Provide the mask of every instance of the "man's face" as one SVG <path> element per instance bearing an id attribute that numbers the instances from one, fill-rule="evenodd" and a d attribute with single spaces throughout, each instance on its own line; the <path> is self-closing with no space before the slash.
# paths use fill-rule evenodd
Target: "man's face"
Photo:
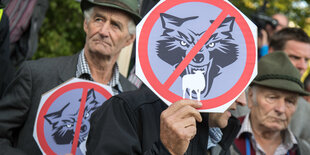
<path id="1" fill-rule="evenodd" d="M 243 92 L 229 108 L 223 113 L 209 113 L 209 125 L 210 127 L 214 127 L 225 128 L 227 126 L 228 122 L 228 120 L 231 116 L 231 110 L 236 110 L 236 105 L 246 106 L 246 102 L 245 93 Z"/>
<path id="2" fill-rule="evenodd" d="M 299 70 L 301 75 L 303 75 L 306 70 L 308 66 L 308 61 L 310 58 L 310 44 L 292 40 L 290 40 L 286 42 L 284 49 L 284 51 L 288 56 L 293 65 Z"/>
<path id="3" fill-rule="evenodd" d="M 84 30 L 86 34 L 86 39 L 85 52 L 95 53 L 99 56 L 112 56 L 110 57 L 118 56 L 122 48 L 128 45 L 134 41 L 135 35 L 129 34 L 128 27 L 128 23 L 130 19 L 127 15 L 122 12 L 112 9 L 100 7 L 94 7 L 94 10 L 90 17 L 90 20 L 87 22 L 85 18 L 84 23 Z"/>
<path id="4" fill-rule="evenodd" d="M 256 87 L 254 91 L 252 87 L 249 90 L 249 100 L 248 105 L 251 111 L 250 113 L 250 117 L 252 128 L 257 130 L 261 130 L 280 131 L 287 128 L 292 116 L 295 111 L 297 104 L 298 94 L 285 91 L 277 90 L 265 87 Z"/>

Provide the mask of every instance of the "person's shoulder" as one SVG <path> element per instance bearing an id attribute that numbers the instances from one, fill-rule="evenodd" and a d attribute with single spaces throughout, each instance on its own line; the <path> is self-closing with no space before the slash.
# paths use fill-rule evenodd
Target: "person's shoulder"
<path id="1" fill-rule="evenodd" d="M 120 94 L 114 97 L 121 99 L 122 100 L 130 106 L 133 110 L 137 109 L 142 106 L 148 105 L 161 104 L 158 102 L 162 102 L 150 89 L 145 86 L 142 87 L 136 90 L 132 91 L 125 92 Z"/>
<path id="2" fill-rule="evenodd" d="M 301 96 L 298 98 L 298 107 L 299 105 L 305 107 L 310 107 L 310 103 Z"/>
<path id="3" fill-rule="evenodd" d="M 55 78 L 59 76 L 60 74 L 63 75 L 73 75 L 76 69 L 77 65 L 78 58 L 78 54 L 76 54 L 72 56 L 66 56 L 51 58 L 43 58 L 36 60 L 30 60 L 26 61 L 21 65 L 16 74 L 17 75 L 23 74 L 32 75 L 32 77 L 41 79 L 40 78 L 44 77 Z"/>
<path id="4" fill-rule="evenodd" d="M 39 66 L 51 66 L 52 64 L 56 64 L 60 65 L 62 63 L 68 63 L 72 61 L 77 61 L 78 55 L 79 54 L 75 54 L 71 56 L 64 56 L 49 58 L 42 58 L 35 60 L 31 60 L 24 62 L 27 63 L 28 65 Z"/>
<path id="5" fill-rule="evenodd" d="M 50 58 L 41 58 L 37 60 L 29 60 L 24 62 L 21 66 L 21 68 L 27 68 L 35 73 L 37 72 L 40 73 L 40 72 L 49 74 L 47 73 L 52 73 L 59 70 L 69 69 L 76 68 L 76 66 L 78 59 L 78 54 L 74 54 L 76 55 L 69 56 L 65 56 Z"/>
<path id="6" fill-rule="evenodd" d="M 126 78 L 120 73 L 119 75 L 119 79 L 122 86 L 125 92 L 126 91 L 130 91 L 137 90 L 137 87 L 133 84 Z"/>
<path id="7" fill-rule="evenodd" d="M 310 115 L 309 114 L 308 112 L 310 111 L 310 103 L 303 98 L 304 97 L 299 97 L 298 99 L 296 111 L 294 115 L 304 115 L 302 114 L 306 115 Z"/>

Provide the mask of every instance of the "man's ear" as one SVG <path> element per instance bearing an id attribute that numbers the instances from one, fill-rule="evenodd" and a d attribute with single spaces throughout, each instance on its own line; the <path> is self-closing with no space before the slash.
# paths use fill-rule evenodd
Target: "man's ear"
<path id="1" fill-rule="evenodd" d="M 253 89 L 254 88 L 250 87 L 248 89 L 247 96 L 248 101 L 247 99 L 248 102 L 247 103 L 249 109 L 251 109 L 251 106 L 252 108 L 254 103 L 252 102 L 254 102 L 253 99 Z"/>
<path id="2" fill-rule="evenodd" d="M 86 19 L 84 19 L 83 28 L 85 33 L 87 33 L 88 29 L 88 23 Z"/>
<path id="3" fill-rule="evenodd" d="M 126 46 L 127 46 L 133 43 L 135 39 L 136 35 L 134 34 L 129 34 L 129 37 L 126 42 Z"/>

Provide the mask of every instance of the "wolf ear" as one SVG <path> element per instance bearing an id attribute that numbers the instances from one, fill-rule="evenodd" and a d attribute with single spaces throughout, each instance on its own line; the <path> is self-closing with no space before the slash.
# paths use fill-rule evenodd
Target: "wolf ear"
<path id="1" fill-rule="evenodd" d="M 44 117 L 49 123 L 50 124 L 55 124 L 59 122 L 59 120 L 61 117 L 64 110 L 65 109 L 69 106 L 70 103 L 69 103 L 65 105 L 61 110 L 51 113 L 44 115 Z"/>
<path id="2" fill-rule="evenodd" d="M 235 17 L 226 17 L 219 27 L 217 29 L 218 32 L 223 32 L 221 33 L 230 32 L 233 30 L 234 20 L 235 22 Z M 211 23 L 215 22 L 213 21 L 215 20 L 210 20 Z"/>
<path id="3" fill-rule="evenodd" d="M 189 20 L 192 20 L 198 18 L 198 16 L 194 16 L 185 18 L 181 18 L 168 14 L 164 13 L 160 13 L 160 17 L 162 22 L 162 25 L 164 29 L 175 30 L 179 28 L 177 27 L 179 27 L 185 22 Z"/>
<path id="4" fill-rule="evenodd" d="M 93 88 L 89 90 L 87 94 L 87 100 L 91 100 L 89 99 L 95 100 L 96 98 L 94 88 Z"/>

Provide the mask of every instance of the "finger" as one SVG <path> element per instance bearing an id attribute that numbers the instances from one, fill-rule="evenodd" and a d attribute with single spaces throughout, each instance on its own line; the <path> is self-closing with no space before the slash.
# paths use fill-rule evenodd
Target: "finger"
<path id="1" fill-rule="evenodd" d="M 173 124 L 172 125 L 170 130 L 172 131 L 169 133 L 174 133 L 178 139 L 187 140 L 191 140 L 196 134 L 196 120 L 192 117 L 185 119 L 179 122 L 176 122 Z"/>
<path id="2" fill-rule="evenodd" d="M 187 140 L 190 140 L 194 138 L 197 132 L 197 130 L 196 126 L 189 126 L 185 128 L 185 134 L 186 132 L 185 137 Z"/>
<path id="3" fill-rule="evenodd" d="M 177 119 L 182 119 L 186 118 L 191 117 L 195 118 L 196 121 L 201 122 L 202 120 L 201 114 L 200 114 L 198 110 L 188 105 L 186 106 L 185 106 L 180 109 L 173 114 L 172 117 L 175 117 Z"/>
<path id="4" fill-rule="evenodd" d="M 185 106 L 189 106 L 188 105 L 194 108 L 200 108 L 202 105 L 202 103 L 194 100 L 180 100 L 172 104 L 165 110 L 167 112 L 165 112 L 168 116 L 174 113 L 181 108 Z"/>
<path id="5" fill-rule="evenodd" d="M 183 128 L 187 128 L 191 126 L 197 127 L 196 126 L 196 119 L 193 117 L 190 117 L 186 118 L 181 121 Z"/>

